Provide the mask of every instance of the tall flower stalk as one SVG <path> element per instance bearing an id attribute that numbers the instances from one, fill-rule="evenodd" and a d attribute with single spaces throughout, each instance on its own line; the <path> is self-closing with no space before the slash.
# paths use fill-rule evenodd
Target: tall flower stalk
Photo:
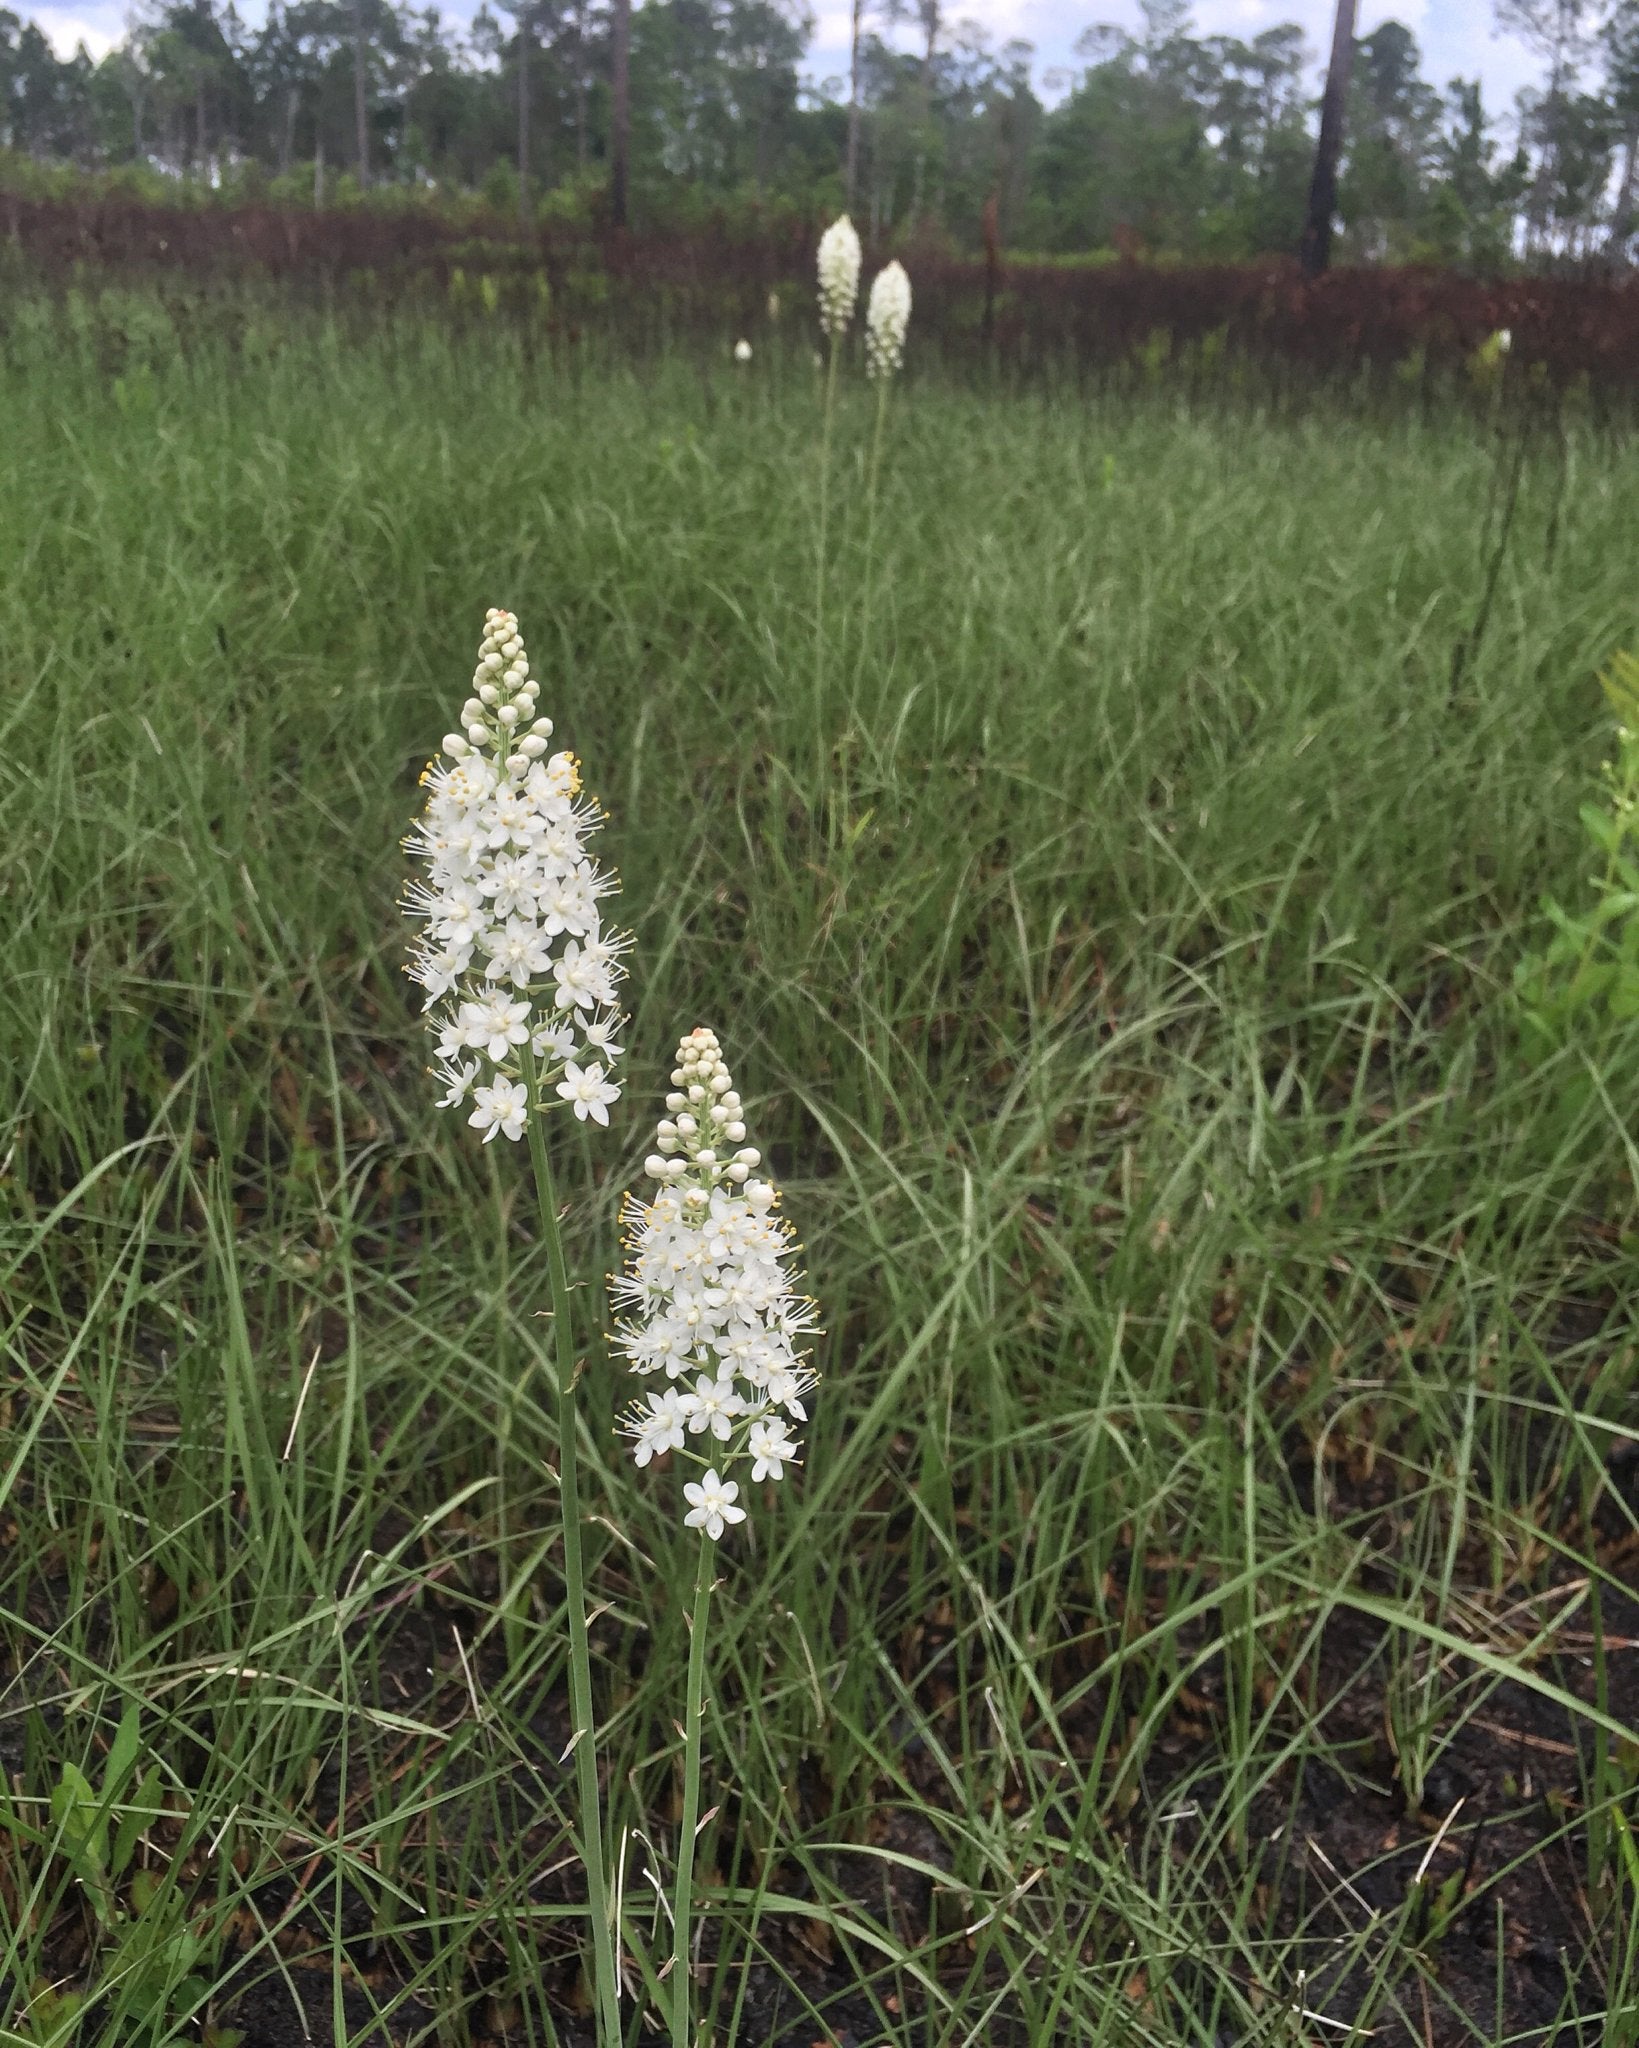
<path id="1" fill-rule="evenodd" d="M 816 698 L 823 679 L 826 551 L 828 528 L 830 457 L 837 379 L 842 343 L 856 309 L 862 261 L 861 241 L 846 213 L 831 224 L 820 240 L 817 259 L 820 325 L 829 342 L 826 368 L 821 443 L 819 516 L 816 564 L 815 659 Z"/>
<path id="2" fill-rule="evenodd" d="M 702 1470 L 683 1485 L 684 1525 L 700 1532 L 689 1651 L 683 1805 L 673 1902 L 672 2048 L 689 2048 L 693 1868 L 702 1765 L 704 1673 L 716 1543 L 747 1514 L 731 1469 L 748 1462 L 750 1484 L 779 1480 L 801 1449 L 790 1433 L 790 1420 L 806 1421 L 805 1399 L 818 1382 L 803 1345 L 814 1329 L 815 1304 L 795 1289 L 793 1232 L 778 1212 L 778 1192 L 758 1174 L 760 1154 L 747 1145 L 743 1107 L 713 1032 L 700 1027 L 682 1041 L 647 1173 L 658 1189 L 647 1203 L 628 1197 L 625 1215 L 626 1267 L 611 1289 L 617 1317 L 612 1346 L 639 1376 L 665 1375 L 666 1386 L 632 1403 L 620 1424 L 640 1468 L 671 1451 Z"/>
<path id="3" fill-rule="evenodd" d="M 538 712 L 539 693 L 512 613 L 489 610 L 471 694 L 423 779 L 428 802 L 406 845 L 425 873 L 407 892 L 405 909 L 422 924 L 407 970 L 424 991 L 444 1089 L 440 1107 L 471 1109 L 467 1119 L 489 1145 L 499 1133 L 514 1144 L 527 1136 L 548 1259 L 555 1353 L 573 1747 L 578 1777 L 581 1855 L 587 1878 L 599 2035 L 608 2048 L 620 2043 L 619 1990 L 605 1876 L 581 1537 L 575 1385 L 576 1356 L 567 1273 L 543 1120 L 548 1110 L 568 1106 L 579 1121 L 605 1125 L 619 1090 L 611 1076 L 621 1053 L 616 993 L 629 940 L 605 929 L 599 905 L 616 887 L 587 849 L 604 816 L 585 794 L 573 755 L 548 752 L 553 724 Z"/>
<path id="4" fill-rule="evenodd" d="M 874 277 L 868 300 L 866 320 L 866 371 L 877 390 L 875 422 L 867 473 L 867 508 L 861 665 L 871 642 L 878 486 L 891 382 L 901 367 L 912 302 L 910 281 L 902 265 L 895 259 Z"/>

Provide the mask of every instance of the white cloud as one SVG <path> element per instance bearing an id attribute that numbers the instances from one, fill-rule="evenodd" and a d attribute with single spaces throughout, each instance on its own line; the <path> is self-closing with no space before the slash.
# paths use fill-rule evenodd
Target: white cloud
<path id="1" fill-rule="evenodd" d="M 82 42 L 93 59 L 100 59 L 120 38 L 123 26 L 115 9 L 110 7 L 93 7 L 84 11 L 72 11 L 50 6 L 29 9 L 25 6 L 17 10 L 33 18 L 61 58 L 69 57 Z"/>

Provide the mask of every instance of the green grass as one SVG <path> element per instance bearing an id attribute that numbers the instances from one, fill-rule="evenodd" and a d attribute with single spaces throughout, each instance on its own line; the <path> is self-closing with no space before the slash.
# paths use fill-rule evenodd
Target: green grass
<path id="1" fill-rule="evenodd" d="M 799 358 L 722 368 L 524 365 L 503 335 L 345 334 L 295 319 L 165 344 L 115 385 L 93 326 L 14 325 L 0 382 L 5 971 L 0 980 L 0 1656 L 0 2039 L 114 2046 L 200 2039 L 198 2005 L 260 2042 L 583 2042 L 550 1376 L 527 1160 L 436 1111 L 395 908 L 418 771 L 464 693 L 486 604 L 517 610 L 549 710 L 606 804 L 632 954 L 629 1085 L 611 1140 L 553 1133 L 585 1349 L 583 1466 L 604 1754 L 629 1945 L 665 1957 L 691 1555 L 668 1474 L 635 1474 L 613 1444 L 600 1286 L 680 1030 L 714 1025 L 784 1185 L 829 1330 L 805 1470 L 724 1546 L 708 1692 L 701 2005 L 716 2043 L 1635 2042 L 1639 2034 L 1633 1462 L 1637 1063 L 1621 1037 L 1525 1067 L 1506 991 L 1544 889 L 1582 900 L 1578 807 L 1602 746 L 1596 668 L 1635 636 L 1632 447 L 1573 424 L 1561 472 L 1533 458 L 1486 636 L 1451 700 L 1452 652 L 1478 604 L 1497 440 L 1470 416 L 1371 421 L 909 386 L 896 396 L 870 557 L 861 501 L 870 403 L 851 387 L 838 430 L 827 658 L 813 646 L 816 386 Z M 104 1910 L 56 1787 L 71 1762 L 92 1782 L 133 1702 L 140 1752 L 110 1795 L 131 1854 Z"/>

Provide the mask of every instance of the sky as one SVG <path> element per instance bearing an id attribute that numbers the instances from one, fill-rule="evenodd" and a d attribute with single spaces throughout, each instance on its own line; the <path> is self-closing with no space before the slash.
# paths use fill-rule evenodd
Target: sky
<path id="1" fill-rule="evenodd" d="M 1418 36 L 1424 55 L 1424 75 L 1439 88 L 1457 75 L 1482 78 L 1487 105 L 1494 115 L 1508 112 L 1519 87 L 1537 81 L 1538 67 L 1521 44 L 1494 31 L 1491 0 L 1362 0 L 1358 33 L 1364 34 L 1387 18 L 1399 19 Z M 1032 76 L 1037 90 L 1049 103 L 1061 97 L 1076 63 L 1072 46 L 1085 28 L 1104 20 L 1135 29 L 1140 19 L 1138 0 L 946 0 L 950 18 L 977 22 L 999 43 L 1015 37 L 1033 44 Z M 1296 21 L 1304 30 L 1317 80 L 1329 45 L 1333 0 L 1195 0 L 1196 31 L 1250 37 L 1278 23 Z M 129 0 L 57 0 L 31 7 L 26 0 L 10 0 L 16 12 L 33 17 L 65 56 L 82 39 L 94 57 L 103 54 L 121 34 Z M 847 78 L 849 0 L 812 0 L 818 25 L 804 70 L 810 84 Z M 472 11 L 461 0 L 445 0 L 447 20 Z M 254 19 L 260 11 L 253 0 L 241 0 L 241 12 Z"/>

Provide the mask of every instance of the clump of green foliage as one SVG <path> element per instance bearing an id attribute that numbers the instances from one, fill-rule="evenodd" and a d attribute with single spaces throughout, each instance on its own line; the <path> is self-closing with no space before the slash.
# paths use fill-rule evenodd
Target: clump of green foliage
<path id="1" fill-rule="evenodd" d="M 1575 914 L 1550 895 L 1543 898 L 1542 910 L 1554 931 L 1543 948 L 1522 958 L 1514 976 L 1531 1050 L 1540 1056 L 1559 1048 L 1579 1031 L 1626 1023 L 1639 1016 L 1639 856 L 1634 840 L 1639 831 L 1639 658 L 1621 651 L 1600 681 L 1618 720 L 1616 754 L 1600 764 L 1604 801 L 1583 803 L 1579 813 L 1586 835 L 1603 859 L 1592 899 Z"/>

